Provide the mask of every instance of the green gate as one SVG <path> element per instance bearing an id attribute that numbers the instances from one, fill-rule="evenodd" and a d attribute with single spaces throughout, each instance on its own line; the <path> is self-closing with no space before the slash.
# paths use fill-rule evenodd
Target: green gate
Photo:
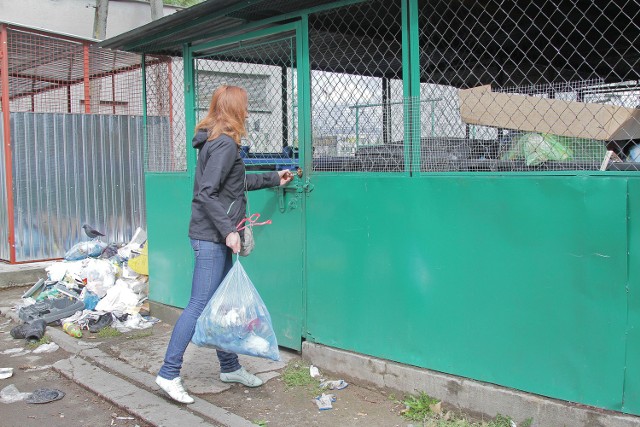
<path id="1" fill-rule="evenodd" d="M 303 87 L 303 75 L 296 73 L 301 50 L 298 45 L 301 24 L 297 23 L 192 47 L 194 92 L 193 105 L 197 122 L 206 115 L 213 91 L 222 84 L 236 85 L 246 89 L 249 97 L 249 117 L 246 124 L 248 135 L 242 146 L 242 153 L 248 172 L 279 169 L 297 169 L 304 159 L 304 152 L 299 142 L 304 139 L 305 129 L 298 124 L 298 108 L 303 97 L 297 87 Z M 260 220 L 270 219 L 272 224 L 254 229 L 256 248 L 250 257 L 241 260 L 270 310 L 280 345 L 299 350 L 301 346 L 303 315 L 303 242 L 304 238 L 303 213 L 306 202 L 303 169 L 287 187 L 255 191 L 247 193 L 249 213 L 260 213 Z"/>

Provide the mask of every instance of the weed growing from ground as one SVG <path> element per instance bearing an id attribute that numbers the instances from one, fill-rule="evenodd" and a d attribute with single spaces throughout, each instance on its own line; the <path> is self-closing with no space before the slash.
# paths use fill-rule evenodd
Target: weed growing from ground
<path id="1" fill-rule="evenodd" d="M 405 409 L 402 411 L 402 415 L 406 418 L 413 421 L 425 421 L 433 412 L 432 407 L 439 402 L 437 399 L 431 397 L 424 392 L 419 392 L 418 396 L 409 395 L 401 402 L 405 405 Z"/>
<path id="2" fill-rule="evenodd" d="M 510 417 L 498 414 L 495 419 L 485 422 L 474 422 L 466 420 L 464 417 L 454 415 L 450 412 L 443 413 L 440 401 L 428 395 L 424 392 L 419 392 L 418 395 L 409 395 L 403 400 L 397 403 L 404 405 L 404 409 L 400 412 L 403 417 L 409 420 L 421 422 L 423 427 L 515 427 L 530 427 L 534 419 L 530 418 L 517 425 Z"/>
<path id="3" fill-rule="evenodd" d="M 122 333 L 115 328 L 111 327 L 112 326 L 107 326 L 96 333 L 96 335 L 100 338 L 110 338 L 117 337 L 122 335 Z"/>
<path id="4" fill-rule="evenodd" d="M 315 396 L 321 394 L 322 390 L 319 385 L 319 381 L 311 376 L 310 374 L 308 365 L 304 365 L 298 362 L 291 362 L 285 369 L 282 374 L 282 379 L 287 387 L 288 388 L 301 387 L 306 389 Z"/>
<path id="5" fill-rule="evenodd" d="M 48 344 L 52 342 L 50 337 L 48 335 L 44 335 L 40 340 L 28 343 L 27 346 L 28 349 L 33 350 L 40 346 L 41 345 Z"/>

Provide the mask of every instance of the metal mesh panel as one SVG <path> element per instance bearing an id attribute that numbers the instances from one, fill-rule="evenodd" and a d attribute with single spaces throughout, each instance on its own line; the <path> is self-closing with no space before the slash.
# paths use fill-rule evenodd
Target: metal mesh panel
<path id="1" fill-rule="evenodd" d="M 640 41 L 640 3 L 636 0 L 601 2 L 586 2 L 571 0 L 530 2 L 421 0 L 419 4 L 420 56 L 420 155 L 413 159 L 414 170 L 431 171 L 500 171 L 620 169 L 623 164 L 611 160 L 628 160 L 630 149 L 640 136 L 637 109 L 640 105 L 640 60 L 637 46 Z M 476 88 L 491 84 L 490 88 L 464 91 L 458 89 Z"/>
<path id="2" fill-rule="evenodd" d="M 11 111 L 111 114 L 142 115 L 140 75 L 140 56 L 132 53 L 96 48 L 85 42 L 13 29 L 8 29 L 8 40 L 10 105 Z"/>
<path id="3" fill-rule="evenodd" d="M 9 260 L 10 256 L 9 237 L 8 233 L 9 227 L 9 221 L 7 208 L 8 204 L 8 200 L 6 188 L 6 175 L 4 145 L 4 123 L 0 119 L 0 202 L 0 260 Z"/>
<path id="4" fill-rule="evenodd" d="M 319 171 L 375 171 L 398 172 L 404 170 L 404 118 L 401 47 L 401 10 L 399 2 L 381 1 L 377 0 L 316 14 L 310 16 L 309 46 L 312 71 L 311 78 L 313 169 Z"/>
<path id="5" fill-rule="evenodd" d="M 145 74 L 146 80 L 147 118 L 147 136 L 145 163 L 147 171 L 156 172 L 168 172 L 185 171 L 187 167 L 186 154 L 186 138 L 184 92 L 184 68 L 182 58 L 156 57 L 147 57 Z"/>
<path id="6" fill-rule="evenodd" d="M 297 98 L 295 56 L 295 40 L 293 36 L 279 35 L 271 38 L 243 42 L 241 47 L 229 47 L 217 52 L 209 52 L 195 60 L 196 103 L 197 113 L 196 121 L 200 121 L 207 113 L 213 91 L 222 84 L 237 85 L 247 90 L 249 101 L 249 115 L 246 124 L 248 134 L 242 143 L 242 153 L 247 168 L 251 170 L 291 168 L 298 164 L 298 145 L 297 106 L 294 102 Z"/>

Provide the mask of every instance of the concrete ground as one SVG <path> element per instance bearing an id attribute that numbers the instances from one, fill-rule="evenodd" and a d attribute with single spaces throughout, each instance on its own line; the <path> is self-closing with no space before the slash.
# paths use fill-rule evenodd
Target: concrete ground
<path id="1" fill-rule="evenodd" d="M 9 404 L 3 408 L 3 426 L 41 425 L 43 421 L 31 423 L 33 414 L 31 407 L 51 408 L 47 425 L 105 425 L 102 420 L 111 419 L 111 425 L 140 426 L 247 426 L 251 425 L 284 426 L 404 426 L 412 424 L 401 417 L 398 398 L 419 390 L 442 400 L 447 408 L 459 413 L 473 414 L 476 419 L 487 419 L 498 414 L 509 415 L 517 422 L 533 417 L 533 426 L 559 426 L 640 427 L 640 418 L 550 399 L 488 384 L 395 363 L 311 343 L 304 343 L 302 354 L 281 349 L 282 362 L 241 356 L 241 363 L 267 382 L 255 390 L 218 381 L 218 366 L 214 351 L 191 345 L 187 351 L 182 375 L 186 386 L 197 399 L 193 405 L 179 405 L 167 398 L 155 384 L 154 379 L 163 357 L 171 331 L 170 323 L 160 322 L 148 330 L 134 331 L 117 337 L 97 338 L 88 333 L 81 339 L 71 338 L 58 327 L 47 327 L 47 335 L 62 348 L 44 360 L 28 359 L 33 354 L 13 357 L 2 354 L 4 347 L 14 345 L 7 333 L 8 329 L 17 319 L 17 313 L 12 308 L 27 288 L 15 285 L 22 280 L 13 269 L 9 286 L 2 278 L 12 267 L 0 264 L 0 310 L 7 319 L 0 318 L 0 366 L 15 365 L 14 377 L 0 381 L 0 388 L 15 381 L 27 387 L 25 379 L 38 376 L 20 367 L 39 364 L 42 383 L 51 382 L 70 391 L 62 400 L 44 405 Z M 350 383 L 346 389 L 333 391 L 337 399 L 332 410 L 319 411 L 313 401 L 313 389 L 287 387 L 281 379 L 286 364 L 304 366 L 315 364 L 328 379 L 345 379 Z M 95 409 L 92 414 L 101 418 L 93 423 L 76 423 L 88 415 L 77 411 L 83 406 L 81 401 Z M 16 423 L 7 424 L 4 413 L 14 412 Z M 38 265 L 31 274 L 41 274 L 43 266 Z M 160 317 L 152 306 L 152 314 Z M 46 367 L 46 361 L 51 362 L 51 368 Z"/>

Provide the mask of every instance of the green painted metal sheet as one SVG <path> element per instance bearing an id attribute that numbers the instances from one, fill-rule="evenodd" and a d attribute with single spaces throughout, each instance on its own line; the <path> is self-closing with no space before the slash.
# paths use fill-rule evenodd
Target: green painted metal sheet
<path id="1" fill-rule="evenodd" d="M 419 178 L 318 175 L 307 205 L 307 339 L 332 346 L 558 398 L 620 410 L 623 385 L 627 313 L 626 180 L 613 178 L 512 176 Z"/>
<path id="2" fill-rule="evenodd" d="M 301 349 L 303 315 L 302 304 L 302 268 L 303 264 L 302 237 L 302 220 L 303 198 L 302 194 L 289 191 L 284 192 L 284 199 L 279 198 L 283 193 L 281 189 L 266 189 L 249 192 L 249 199 L 252 212 L 261 214 L 260 219 L 272 219 L 272 224 L 254 228 L 256 247 L 250 256 L 240 259 L 249 276 L 265 303 L 270 313 L 279 345 L 296 350 Z M 280 208 L 280 200 L 286 205 L 283 213 Z"/>
<path id="3" fill-rule="evenodd" d="M 191 177 L 186 174 L 155 174 L 147 173 L 145 177 L 147 205 L 147 233 L 149 237 L 149 263 L 150 299 L 163 304 L 184 308 L 190 296 L 193 267 L 193 254 L 188 235 L 188 228 L 191 211 L 190 207 L 193 183 Z"/>
<path id="4" fill-rule="evenodd" d="M 640 219 L 637 215 L 640 211 L 640 179 L 629 178 L 628 183 L 628 192 L 629 232 L 628 236 L 629 246 L 629 273 L 628 286 L 629 290 L 628 321 L 628 341 L 626 359 L 626 370 L 622 411 L 640 415 L 640 295 Z"/>

